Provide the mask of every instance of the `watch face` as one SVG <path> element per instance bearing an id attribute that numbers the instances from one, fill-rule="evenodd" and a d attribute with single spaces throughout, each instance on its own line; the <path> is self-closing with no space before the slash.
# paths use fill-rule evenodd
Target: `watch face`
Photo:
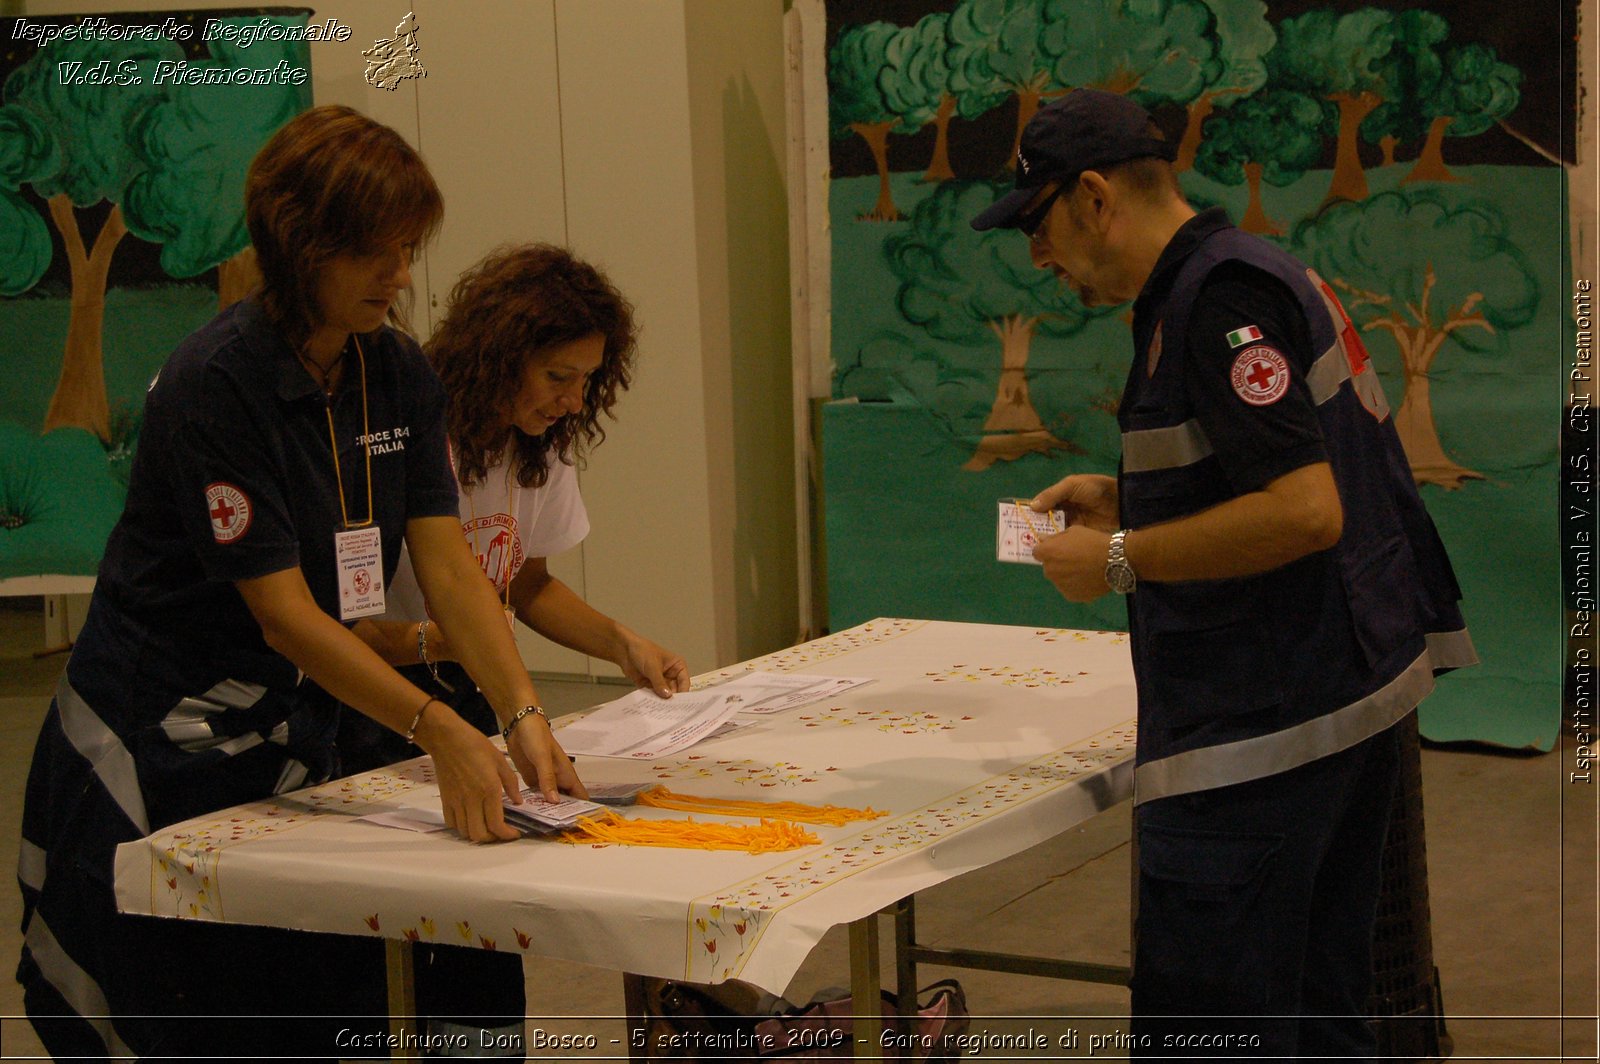
<path id="1" fill-rule="evenodd" d="M 1111 590 L 1119 594 L 1127 594 L 1133 591 L 1136 581 L 1132 570 L 1126 562 L 1109 564 L 1106 568 L 1105 577 L 1107 583 Z"/>

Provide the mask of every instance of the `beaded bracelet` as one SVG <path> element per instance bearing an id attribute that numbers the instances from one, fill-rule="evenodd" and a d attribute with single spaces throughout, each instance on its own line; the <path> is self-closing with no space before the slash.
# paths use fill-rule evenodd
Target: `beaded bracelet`
<path id="1" fill-rule="evenodd" d="M 404 736 L 407 742 L 414 742 L 415 733 L 428 706 L 438 700 L 430 696 L 422 705 L 417 712 Z"/>
<path id="2" fill-rule="evenodd" d="M 537 715 L 545 719 L 548 725 L 548 718 L 544 710 L 536 704 L 523 707 L 515 713 L 502 730 L 502 738 L 509 742 L 512 731 L 526 716 Z"/>

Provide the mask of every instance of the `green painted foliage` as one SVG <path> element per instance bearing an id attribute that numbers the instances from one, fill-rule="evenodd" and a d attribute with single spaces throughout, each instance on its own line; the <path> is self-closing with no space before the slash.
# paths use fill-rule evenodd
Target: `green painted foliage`
<path id="1" fill-rule="evenodd" d="M 1394 45 L 1393 13 L 1385 10 L 1367 8 L 1341 15 L 1327 10 L 1315 10 L 1278 23 L 1278 44 L 1265 57 L 1269 79 L 1275 86 L 1317 96 L 1382 90 L 1382 63 Z"/>
<path id="2" fill-rule="evenodd" d="M 157 62 L 183 60 L 182 48 L 170 41 L 110 41 L 78 39 L 53 43 L 13 71 L 4 84 L 4 103 L 22 108 L 55 131 L 60 146 L 55 170 L 35 174 L 30 181 L 36 193 L 45 200 L 64 191 L 76 206 L 89 206 L 105 200 L 116 202 L 141 165 L 127 149 L 126 132 L 140 121 L 147 110 L 165 101 L 169 86 L 153 84 Z M 62 84 L 63 79 L 95 68 L 126 72 L 141 79 L 137 84 L 97 85 Z"/>
<path id="3" fill-rule="evenodd" d="M 1267 73 L 1264 57 L 1276 44 L 1278 35 L 1267 18 L 1267 6 L 1264 0 L 1205 0 L 1215 24 L 1214 34 L 1217 44 L 1217 62 L 1221 68 L 1208 84 L 1212 91 L 1226 94 L 1218 103 L 1226 107 L 1240 96 L 1255 92 L 1266 84 Z"/>
<path id="4" fill-rule="evenodd" d="M 233 256 L 250 244 L 244 221 L 244 182 L 249 163 L 272 133 L 311 102 L 309 86 L 183 84 L 174 87 L 169 101 L 144 111 L 128 135 L 129 149 L 143 168 L 129 183 L 122 201 L 125 220 L 135 236 L 162 244 L 162 268 L 173 277 L 192 277 Z M 307 42 L 262 40 L 245 49 L 230 41 L 210 42 L 212 59 L 191 63 L 191 69 L 272 69 L 281 59 L 294 67 L 309 67 Z"/>
<path id="5" fill-rule="evenodd" d="M 1193 99 L 1222 73 L 1211 10 L 1199 0 L 1049 0 L 1045 9 L 1045 24 L 1040 36 L 1042 49 L 1050 56 L 1052 80 L 1065 87 L 1098 87 L 1154 99 L 1167 99 L 1183 102 Z"/>
<path id="6" fill-rule="evenodd" d="M 829 54 L 828 67 L 830 135 L 836 138 L 848 135 L 852 124 L 891 121 L 896 117 L 889 109 L 879 85 L 879 75 L 885 65 L 888 46 L 900 31 L 898 26 L 880 21 L 848 27 L 840 34 Z"/>
<path id="7" fill-rule="evenodd" d="M 913 26 L 902 29 L 890 40 L 885 52 L 885 64 L 879 76 L 878 85 L 887 109 L 897 115 L 905 128 L 919 128 L 932 120 L 949 85 L 948 44 L 945 31 L 949 18 L 948 13 L 936 12 L 921 19 Z"/>
<path id="8" fill-rule="evenodd" d="M 1521 72 L 1515 67 L 1499 60 L 1494 50 L 1486 45 L 1473 43 L 1451 49 L 1446 55 L 1439 93 L 1432 103 L 1432 112 L 1454 118 L 1446 132 L 1448 136 L 1465 137 L 1482 133 L 1515 110 L 1520 101 Z"/>
<path id="9" fill-rule="evenodd" d="M 949 43 L 950 91 L 956 96 L 958 112 L 969 119 L 992 109 L 1022 87 L 1048 79 L 1048 62 L 1042 57 L 1039 45 L 1043 0 L 963 0 L 952 12 L 947 29 Z"/>
<path id="10" fill-rule="evenodd" d="M 1360 132 L 1363 139 L 1375 144 L 1385 136 L 1392 136 L 1401 141 L 1413 141 L 1425 134 L 1434 115 L 1430 107 L 1439 94 L 1443 68 L 1439 46 L 1449 38 L 1450 27 L 1444 18 L 1432 12 L 1418 9 L 1401 12 L 1392 21 L 1393 47 L 1377 64 L 1376 70 L 1383 87 L 1384 101 L 1362 123 Z"/>
<path id="11" fill-rule="evenodd" d="M 1440 322 L 1477 292 L 1482 298 L 1472 305 L 1495 329 L 1465 329 L 1450 334 L 1455 341 L 1473 350 L 1504 350 L 1507 332 L 1530 323 L 1538 309 L 1540 294 L 1533 269 L 1512 235 L 1506 217 L 1487 201 L 1436 188 L 1383 192 L 1361 202 L 1341 202 L 1300 223 L 1293 232 L 1293 248 L 1325 278 L 1391 297 L 1393 308 L 1429 308 L 1430 316 Z M 1381 311 L 1341 295 L 1354 320 L 1370 319 Z M 1425 293 L 1430 269 L 1435 278 L 1432 290 Z"/>
<path id="12" fill-rule="evenodd" d="M 974 231 L 969 224 L 971 218 L 1010 189 L 1010 182 L 947 181 L 915 207 L 908 228 L 887 238 L 882 248 L 889 268 L 900 283 L 896 305 L 905 320 L 942 340 L 965 342 L 996 342 L 990 325 L 1007 317 L 1038 318 L 1038 332 L 1063 336 L 1078 331 L 1093 315 L 1050 273 L 1032 266 L 1026 240 L 1011 230 Z"/>
<path id="13" fill-rule="evenodd" d="M 1318 162 L 1324 145 L 1323 131 L 1328 120 L 1325 104 L 1304 94 L 1285 91 L 1267 91 L 1240 100 L 1230 108 L 1218 111 L 1205 123 L 1205 135 L 1195 159 L 1196 171 L 1225 185 L 1238 185 L 1245 181 L 1244 165 L 1251 162 L 1262 164 L 1262 179 L 1278 187 L 1290 185 Z"/>

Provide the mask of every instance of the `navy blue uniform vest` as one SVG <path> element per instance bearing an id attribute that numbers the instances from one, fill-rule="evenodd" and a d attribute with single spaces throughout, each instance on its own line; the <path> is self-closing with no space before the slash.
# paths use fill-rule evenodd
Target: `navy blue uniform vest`
<path id="1" fill-rule="evenodd" d="M 1191 515 L 1237 496 L 1203 432 L 1184 384 L 1189 314 L 1208 272 L 1224 261 L 1240 260 L 1279 278 L 1295 296 L 1308 326 L 1310 351 L 1283 351 L 1294 378 L 1309 388 L 1343 506 L 1343 533 L 1338 545 L 1267 573 L 1237 579 L 1139 584 L 1129 603 L 1133 658 L 1139 697 L 1139 740 L 1136 797 L 1140 801 L 1260 778 L 1344 749 L 1402 719 L 1432 687 L 1434 673 L 1477 661 L 1458 606 L 1460 591 L 1440 539 L 1415 487 L 1374 368 L 1334 293 L 1312 270 L 1272 245 L 1226 225 L 1207 234 L 1169 277 L 1167 290 L 1147 293 L 1135 324 L 1136 354 L 1118 414 L 1124 448 L 1119 480 L 1122 527 L 1134 529 Z M 1161 346 L 1154 373 L 1147 373 L 1146 349 L 1156 335 Z"/>

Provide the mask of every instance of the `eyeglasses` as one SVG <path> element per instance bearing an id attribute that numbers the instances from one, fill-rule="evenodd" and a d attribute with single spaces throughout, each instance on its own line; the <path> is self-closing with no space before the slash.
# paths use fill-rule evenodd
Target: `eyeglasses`
<path id="1" fill-rule="evenodd" d="M 1075 180 L 1063 180 L 1047 195 L 1031 209 L 1019 216 L 1016 228 L 1020 231 L 1031 241 L 1036 240 L 1051 209 L 1057 199 L 1073 185 L 1077 184 Z"/>

